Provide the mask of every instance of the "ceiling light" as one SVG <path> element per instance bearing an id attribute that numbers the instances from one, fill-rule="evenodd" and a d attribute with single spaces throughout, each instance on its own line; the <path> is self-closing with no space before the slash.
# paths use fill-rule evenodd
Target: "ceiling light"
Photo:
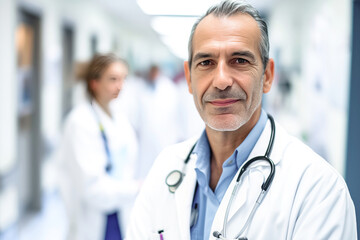
<path id="1" fill-rule="evenodd" d="M 190 16 L 199 16 L 206 12 L 207 9 L 212 5 L 221 0 L 180 0 L 182 1 L 174 0 L 137 0 L 137 3 L 144 13 L 151 15 L 167 15 Z"/>
<path id="2" fill-rule="evenodd" d="M 187 45 L 191 30 L 193 25 L 197 19 L 197 17 L 154 17 L 151 22 L 152 28 L 159 34 L 161 39 L 169 48 L 175 55 L 182 59 L 187 59 Z"/>

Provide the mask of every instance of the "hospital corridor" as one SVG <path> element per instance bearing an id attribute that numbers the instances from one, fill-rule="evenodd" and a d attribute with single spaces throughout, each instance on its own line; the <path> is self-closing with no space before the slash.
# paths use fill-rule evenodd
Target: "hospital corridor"
<path id="1" fill-rule="evenodd" d="M 93 239 L 98 239 L 105 225 L 102 212 L 106 212 L 107 222 L 113 216 L 118 223 L 122 238 L 126 233 L 135 200 L 155 160 L 163 149 L 191 138 L 200 138 L 206 125 L 198 113 L 202 106 L 195 105 L 197 91 L 190 95 L 184 62 L 189 60 L 188 44 L 193 25 L 208 8 L 221 0 L 13 0 L 0 0 L 0 126 L 0 240 L 42 240 Z M 360 149 L 359 145 L 360 127 L 360 0 L 246 0 L 257 9 L 267 23 L 270 47 L 269 55 L 275 62 L 274 78 L 270 92 L 263 95 L 262 108 L 267 112 L 292 135 L 299 139 L 323 158 L 344 178 L 355 206 L 358 237 L 360 233 Z"/>

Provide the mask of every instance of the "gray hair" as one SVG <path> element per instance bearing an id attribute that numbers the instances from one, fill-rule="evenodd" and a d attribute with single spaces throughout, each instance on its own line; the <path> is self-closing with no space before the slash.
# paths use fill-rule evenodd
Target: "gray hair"
<path id="1" fill-rule="evenodd" d="M 199 23 L 207 16 L 211 14 L 217 17 L 221 17 L 230 16 L 240 13 L 249 15 L 254 18 L 258 25 L 260 29 L 261 33 L 261 37 L 259 45 L 259 49 L 264 67 L 265 70 L 269 59 L 269 42 L 267 25 L 263 18 L 262 18 L 257 10 L 249 4 L 242 1 L 234 0 L 225 0 L 209 8 L 206 13 L 197 20 L 193 26 L 191 32 L 188 44 L 189 62 L 189 68 L 191 69 L 193 54 L 193 37 L 196 29 Z"/>

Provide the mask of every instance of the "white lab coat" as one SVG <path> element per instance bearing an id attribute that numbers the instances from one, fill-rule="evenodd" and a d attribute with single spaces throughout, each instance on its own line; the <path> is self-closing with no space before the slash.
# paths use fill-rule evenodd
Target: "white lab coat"
<path id="1" fill-rule="evenodd" d="M 124 226 L 129 207 L 134 200 L 138 189 L 138 184 L 133 180 L 134 164 L 137 153 L 137 145 L 135 135 L 127 119 L 120 115 L 113 112 L 113 118 L 110 118 L 99 106 L 94 100 L 93 102 L 93 108 L 89 102 L 80 105 L 71 111 L 65 123 L 63 137 L 59 152 L 58 164 L 59 166 L 59 186 L 60 192 L 65 204 L 69 222 L 68 239 L 87 240 L 99 240 L 104 239 L 104 232 L 106 221 L 106 214 L 120 209 L 120 214 L 124 218 L 119 221 Z M 104 127 L 112 157 L 113 167 L 112 176 L 108 175 L 105 169 L 107 161 L 107 157 L 97 118 L 94 112 L 95 110 L 100 121 Z"/>
<path id="2" fill-rule="evenodd" d="M 257 211 L 245 234 L 250 240 L 287 239 L 300 240 L 307 239 L 340 240 L 338 239 L 357 240 L 355 213 L 354 206 L 346 185 L 343 179 L 329 164 L 301 142 L 287 134 L 277 123 L 275 141 L 271 156 L 276 166 L 276 171 L 274 179 L 266 196 Z M 194 170 L 196 157 L 192 157 L 186 167 L 184 180 L 174 194 L 170 193 L 164 179 L 174 169 L 183 170 L 183 162 L 196 139 L 189 141 L 169 147 L 159 155 L 142 188 L 135 204 L 127 234 L 127 240 L 160 239 L 157 230 L 164 230 L 163 234 L 164 240 L 183 240 L 190 239 L 190 215 L 196 180 L 196 174 Z M 234 237 L 240 230 L 244 224 L 258 196 L 263 179 L 269 172 L 270 166 L 265 162 L 256 162 L 243 174 L 240 187 L 230 211 L 227 232 L 227 237 Z M 211 228 L 210 239 L 214 239 L 212 232 L 217 231 L 222 231 L 225 211 L 231 195 L 236 178 L 231 183 L 219 207 Z M 268 145 L 271 129 L 269 121 L 251 153 L 249 158 L 264 154 Z"/>

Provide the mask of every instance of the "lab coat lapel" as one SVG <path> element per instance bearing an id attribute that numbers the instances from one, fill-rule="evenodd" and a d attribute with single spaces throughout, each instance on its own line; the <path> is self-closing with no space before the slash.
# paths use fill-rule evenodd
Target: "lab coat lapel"
<path id="1" fill-rule="evenodd" d="M 179 228 L 181 234 L 180 239 L 190 239 L 190 218 L 192 206 L 193 197 L 195 189 L 196 183 L 196 173 L 194 168 L 196 160 L 196 154 L 192 154 L 191 158 L 186 169 L 185 174 L 183 181 L 176 191 L 175 194 L 175 199 L 177 211 Z"/>

